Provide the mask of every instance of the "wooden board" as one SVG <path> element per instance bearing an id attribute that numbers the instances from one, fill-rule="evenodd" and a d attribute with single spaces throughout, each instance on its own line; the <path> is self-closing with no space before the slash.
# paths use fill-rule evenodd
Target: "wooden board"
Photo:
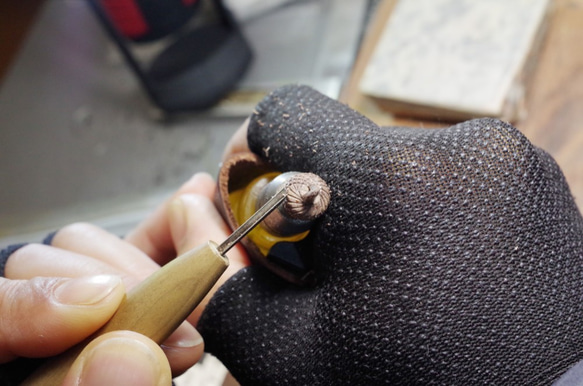
<path id="1" fill-rule="evenodd" d="M 524 93 L 523 83 L 529 68 L 527 59 L 538 50 L 533 50 L 543 35 L 549 0 L 493 0 L 487 1 L 461 0 L 400 0 L 383 28 L 359 85 L 361 92 L 371 96 L 384 108 L 396 114 L 418 117 L 438 117 L 442 119 L 466 119 L 477 116 L 492 116 L 514 121 L 518 116 Z"/>
<path id="2" fill-rule="evenodd" d="M 583 0 L 553 0 L 551 4 L 551 11 L 548 23 L 548 30 L 537 59 L 525 99 L 526 116 L 514 124 L 520 130 L 536 145 L 547 151 L 555 158 L 565 174 L 579 208 L 583 210 Z M 417 127 L 442 127 L 450 124 L 445 122 L 397 118 L 390 113 L 378 108 L 369 97 L 361 93 L 358 88 L 359 80 L 370 56 L 376 40 L 397 0 L 386 0 L 381 3 L 360 50 L 351 78 L 343 91 L 341 100 L 370 118 L 380 125 L 399 125 Z"/>
<path id="3" fill-rule="evenodd" d="M 556 0 L 548 34 L 542 50 L 527 98 L 527 118 L 515 124 L 533 143 L 549 152 L 562 168 L 580 209 L 583 209 L 583 0 Z"/>

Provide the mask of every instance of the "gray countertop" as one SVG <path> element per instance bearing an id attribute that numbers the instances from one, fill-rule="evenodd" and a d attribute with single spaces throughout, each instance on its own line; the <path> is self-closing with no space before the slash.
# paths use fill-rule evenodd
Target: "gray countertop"
<path id="1" fill-rule="evenodd" d="M 154 119 L 152 107 L 137 81 L 106 36 L 85 2 L 76 0 L 47 0 L 9 72 L 0 87 L 0 245 L 38 237 L 45 232 L 73 221 L 90 221 L 122 234 L 197 170 L 216 174 L 224 145 L 252 108 L 228 116 L 214 113 L 181 115 L 168 120 Z M 360 37 L 364 8 L 349 1 L 295 1 L 243 20 L 243 30 L 255 52 L 255 63 L 240 84 L 241 89 L 272 88 L 284 83 L 302 82 L 335 96 L 350 68 Z"/>

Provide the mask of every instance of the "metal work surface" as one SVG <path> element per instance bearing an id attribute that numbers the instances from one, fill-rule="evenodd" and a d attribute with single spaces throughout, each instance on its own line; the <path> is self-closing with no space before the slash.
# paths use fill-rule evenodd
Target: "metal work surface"
<path id="1" fill-rule="evenodd" d="M 45 232 L 73 221 L 90 221 L 122 234 L 197 170 L 216 174 L 224 145 L 251 109 L 238 116 L 184 115 L 165 121 L 153 119 L 152 107 L 133 75 L 124 63 L 83 1 L 47 0 L 11 68 L 0 85 L 0 201 L 0 246 L 22 240 L 34 240 Z M 320 40 L 314 39 L 312 48 L 306 45 L 310 40 L 301 35 L 293 54 L 299 59 L 304 52 L 306 58 L 290 63 L 288 57 L 283 58 L 287 68 L 298 68 L 301 61 L 306 74 L 296 74 L 288 81 L 305 80 L 314 84 L 332 70 L 322 68 L 336 69 L 336 78 L 324 79 L 327 85 L 349 68 L 352 58 L 345 52 L 354 52 L 359 36 L 361 15 L 357 14 L 352 41 L 331 65 L 316 61 L 312 57 L 315 51 L 327 52 L 338 44 L 328 38 L 334 30 L 331 19 L 308 30 L 330 32 Z M 269 30 L 276 22 L 283 23 L 281 13 L 273 12 L 248 19 L 243 26 L 255 50 L 265 47 L 264 52 L 256 52 L 256 61 L 243 84 L 261 83 L 256 68 L 281 67 L 277 55 L 277 47 Z M 308 15 L 311 9 L 313 22 L 326 15 L 337 15 L 337 30 L 346 28 L 346 12 L 334 12 L 330 1 L 299 1 L 297 15 Z M 295 18 L 288 3 L 282 11 L 291 22 Z M 275 72 L 265 70 L 269 83 L 273 85 Z M 310 71 L 317 75 L 317 80 L 310 76 Z M 346 31 L 340 37 L 346 41 Z"/>
<path id="2" fill-rule="evenodd" d="M 123 63 L 112 57 L 113 50 L 93 16 L 83 2 L 48 1 L 31 32 L 27 42 L 0 90 L 0 114 L 2 128 L 0 132 L 0 180 L 3 187 L 0 191 L 0 235 L 27 233 L 70 221 L 102 219 L 112 225 L 133 222 L 161 196 L 181 183 L 197 170 L 215 171 L 225 142 L 240 123 L 241 119 L 182 118 L 166 123 L 153 120 L 147 113 L 151 108 L 134 77 Z"/>

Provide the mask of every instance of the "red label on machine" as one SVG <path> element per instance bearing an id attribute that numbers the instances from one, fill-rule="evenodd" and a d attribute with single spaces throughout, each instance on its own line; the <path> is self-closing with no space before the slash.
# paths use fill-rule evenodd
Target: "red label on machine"
<path id="1" fill-rule="evenodd" d="M 102 0 L 103 7 L 113 23 L 120 33 L 129 38 L 138 38 L 148 32 L 148 25 L 139 7 L 134 0 Z"/>

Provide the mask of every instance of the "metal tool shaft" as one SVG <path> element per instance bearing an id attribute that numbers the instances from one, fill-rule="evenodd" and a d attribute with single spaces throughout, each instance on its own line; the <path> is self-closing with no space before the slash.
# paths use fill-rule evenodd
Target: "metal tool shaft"
<path id="1" fill-rule="evenodd" d="M 284 186 L 279 190 L 247 220 L 241 225 L 222 243 L 217 248 L 219 254 L 223 255 L 227 252 L 238 242 L 244 237 L 256 226 L 279 206 L 287 197 L 287 191 Z"/>

